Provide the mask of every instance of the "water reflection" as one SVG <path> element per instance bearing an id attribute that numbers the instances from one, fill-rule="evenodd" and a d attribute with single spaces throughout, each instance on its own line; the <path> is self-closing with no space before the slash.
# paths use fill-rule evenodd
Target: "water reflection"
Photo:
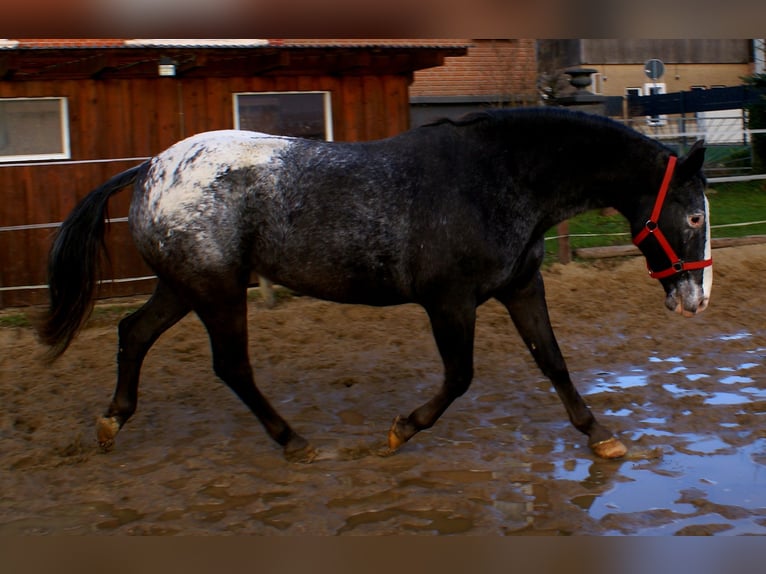
<path id="1" fill-rule="evenodd" d="M 766 534 L 766 439 L 762 434 L 763 411 L 756 402 L 766 399 L 766 380 L 763 376 L 765 347 L 742 349 L 741 344 L 753 338 L 751 333 L 743 331 L 717 337 L 716 358 L 721 362 L 711 370 L 710 361 L 699 361 L 696 357 L 651 355 L 643 367 L 627 365 L 623 368 L 595 373 L 585 395 L 608 406 L 600 411 L 606 416 L 623 419 L 621 437 L 629 443 L 632 453 L 651 446 L 658 455 L 641 460 L 640 455 L 613 466 L 614 472 L 607 482 L 602 481 L 606 467 L 603 462 L 585 458 L 556 465 L 557 479 L 577 481 L 583 489 L 569 501 L 599 523 L 604 533 L 654 535 L 681 534 Z M 701 408 L 721 410 L 700 417 L 700 422 L 712 420 L 714 426 L 694 433 L 674 433 L 674 424 L 682 418 L 698 416 Z M 737 342 L 740 347 L 727 354 L 725 343 Z M 624 393 L 624 406 L 620 406 L 616 393 Z"/>
<path id="2" fill-rule="evenodd" d="M 737 341 L 751 338 L 752 334 L 746 331 L 742 331 L 737 333 L 726 335 L 721 335 L 715 338 L 721 341 Z"/>
<path id="3" fill-rule="evenodd" d="M 643 369 L 638 368 L 634 368 L 627 373 L 621 374 L 610 372 L 601 372 L 597 374 L 594 384 L 583 393 L 589 395 L 605 392 L 617 392 L 628 388 L 644 386 L 648 384 L 648 376 Z"/>
<path id="4" fill-rule="evenodd" d="M 766 526 L 755 524 L 755 520 L 766 507 L 765 467 L 755 461 L 766 449 L 766 439 L 760 439 L 737 450 L 715 437 L 689 436 L 687 448 L 666 455 L 654 464 L 646 465 L 624 465 L 620 472 L 630 480 L 616 483 L 610 491 L 597 498 L 589 509 L 589 514 L 597 519 L 614 512 L 627 513 L 643 511 L 656 508 L 669 509 L 680 514 L 693 512 L 706 502 L 722 506 L 733 507 L 728 512 L 736 514 L 753 514 L 755 532 L 766 534 Z M 679 491 L 685 487 L 694 487 L 697 491 L 693 504 L 688 497 L 679 497 Z M 759 509 L 750 512 L 744 509 Z"/>
<path id="5" fill-rule="evenodd" d="M 687 434 L 682 437 L 686 445 L 665 453 L 661 457 L 635 464 L 576 459 L 557 464 L 555 474 L 557 479 L 576 481 L 583 487 L 581 492 L 570 499 L 570 503 L 586 512 L 589 517 L 606 524 L 623 524 L 605 534 L 674 534 L 695 526 L 709 525 L 708 532 L 766 534 L 766 522 L 762 519 L 766 509 L 765 466 L 766 439 L 759 439 L 741 448 L 735 448 L 718 437 Z"/>

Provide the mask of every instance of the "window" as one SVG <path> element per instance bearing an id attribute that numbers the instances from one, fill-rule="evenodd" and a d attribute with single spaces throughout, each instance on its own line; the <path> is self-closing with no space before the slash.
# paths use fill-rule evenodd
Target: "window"
<path id="1" fill-rule="evenodd" d="M 652 96 L 653 95 L 666 94 L 666 85 L 662 83 L 653 82 L 655 83 L 645 83 L 644 88 L 646 95 Z M 661 126 L 666 124 L 667 120 L 667 116 L 663 115 L 656 115 L 654 116 L 647 116 L 647 124 L 654 126 Z"/>
<path id="2" fill-rule="evenodd" d="M 235 128 L 256 131 L 277 135 L 294 136 L 328 141 L 333 139 L 330 100 L 330 92 L 262 92 L 260 93 L 245 93 L 235 94 L 234 100 Z"/>
<path id="3" fill-rule="evenodd" d="M 606 80 L 606 76 L 602 75 L 600 72 L 592 73 L 592 93 L 600 95 L 603 94 L 604 84 Z"/>
<path id="4" fill-rule="evenodd" d="M 627 87 L 625 91 L 627 96 L 642 96 L 643 92 L 642 93 L 642 88 L 638 87 Z"/>
<path id="5" fill-rule="evenodd" d="M 0 162 L 6 162 L 24 160 L 66 159 L 70 156 L 67 105 L 67 98 L 0 98 Z"/>

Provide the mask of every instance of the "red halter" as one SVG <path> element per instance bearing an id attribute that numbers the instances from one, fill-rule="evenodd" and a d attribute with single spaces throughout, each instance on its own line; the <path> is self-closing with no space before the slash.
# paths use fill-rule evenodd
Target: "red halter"
<path id="1" fill-rule="evenodd" d="M 638 247 L 648 236 L 653 235 L 657 240 L 668 258 L 672 263 L 670 267 L 661 271 L 654 271 L 647 265 L 651 278 L 662 279 L 687 270 L 700 269 L 712 265 L 712 259 L 689 262 L 685 262 L 678 257 L 659 228 L 658 223 L 660 214 L 669 186 L 677 160 L 676 156 L 670 156 L 663 180 L 652 212 L 644 227 L 633 239 L 633 243 Z"/>

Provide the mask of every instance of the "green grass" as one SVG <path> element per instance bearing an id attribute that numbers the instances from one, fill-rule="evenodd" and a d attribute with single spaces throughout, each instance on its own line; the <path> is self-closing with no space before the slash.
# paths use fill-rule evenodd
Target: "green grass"
<path id="1" fill-rule="evenodd" d="M 142 304 L 133 302 L 134 303 L 102 304 L 96 304 L 92 313 L 88 320 L 88 324 L 92 325 L 117 323 L 121 319 L 139 308 Z M 17 309 L 10 308 L 8 309 L 0 310 L 0 328 L 33 328 L 33 318 L 40 309 L 29 308 Z"/>
<path id="2" fill-rule="evenodd" d="M 754 225 L 728 227 L 728 225 L 760 221 L 766 221 L 766 181 L 760 181 L 712 184 L 708 191 L 712 237 L 716 238 L 766 234 L 766 223 Z M 626 245 L 631 244 L 628 223 L 620 214 L 605 215 L 600 211 L 590 211 L 569 220 L 570 245 L 572 249 L 616 245 Z M 556 260 L 558 251 L 558 241 L 549 238 L 546 242 L 546 256 L 551 262 Z M 558 234 L 555 227 L 547 232 L 545 237 L 552 238 Z M 595 235 L 591 237 L 577 237 L 577 235 Z"/>
<path id="3" fill-rule="evenodd" d="M 723 225 L 760 221 L 766 221 L 766 180 L 717 184 L 710 189 L 708 195 L 710 207 L 710 217 L 713 237 L 738 237 L 750 235 L 766 235 L 766 224 L 729 227 L 719 227 Z"/>
<path id="4" fill-rule="evenodd" d="M 21 313 L 13 313 L 9 314 L 0 316 L 0 328 L 23 328 L 30 327 L 31 323 L 25 314 Z"/>
<path id="5" fill-rule="evenodd" d="M 276 284 L 273 288 L 274 299 L 276 304 L 284 301 L 288 301 L 298 295 L 287 288 Z M 258 287 L 248 289 L 247 299 L 251 302 L 264 302 L 264 295 Z"/>

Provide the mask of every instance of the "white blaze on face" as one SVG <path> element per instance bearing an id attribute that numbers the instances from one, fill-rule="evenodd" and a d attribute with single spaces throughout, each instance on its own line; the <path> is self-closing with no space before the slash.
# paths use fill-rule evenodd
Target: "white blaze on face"
<path id="1" fill-rule="evenodd" d="M 712 265 L 711 265 L 703 269 L 703 300 L 699 310 L 702 311 L 707 307 L 709 301 L 712 288 L 713 276 L 713 272 Z M 704 259 L 707 260 L 711 259 L 712 255 L 710 224 L 709 211 L 709 205 L 707 197 L 704 197 L 705 209 L 705 238 Z"/>
<path id="2" fill-rule="evenodd" d="M 690 274 L 678 281 L 668 294 L 666 305 L 669 309 L 685 316 L 690 317 L 705 310 L 709 303 L 713 278 L 712 264 L 702 269 L 702 282 L 697 282 Z M 704 200 L 705 210 L 705 219 L 703 259 L 709 261 L 712 257 L 709 211 L 709 206 L 706 196 Z"/>

